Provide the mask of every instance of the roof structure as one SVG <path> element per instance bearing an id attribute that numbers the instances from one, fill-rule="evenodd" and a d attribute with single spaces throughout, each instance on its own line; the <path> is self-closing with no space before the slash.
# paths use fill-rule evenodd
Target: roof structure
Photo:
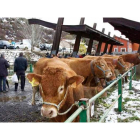
<path id="1" fill-rule="evenodd" d="M 103 18 L 103 22 L 107 22 L 113 26 L 115 30 L 118 30 L 130 40 L 134 43 L 136 43 L 140 44 L 140 23 L 135 21 L 130 20 L 123 18 Z"/>
<path id="2" fill-rule="evenodd" d="M 94 40 L 101 41 L 105 43 L 112 44 L 112 45 L 116 45 L 120 46 L 124 44 L 107 35 L 89 26 L 84 24 L 85 25 L 62 25 L 62 31 L 69 32 L 67 33 L 78 35 L 80 34 L 82 37 L 89 38 L 93 38 Z M 37 24 L 42 25 L 46 27 L 51 28 L 55 30 L 56 29 L 56 25 L 58 25 L 53 23 L 43 21 L 38 19 L 29 19 L 28 22 L 29 20 L 29 24 Z"/>

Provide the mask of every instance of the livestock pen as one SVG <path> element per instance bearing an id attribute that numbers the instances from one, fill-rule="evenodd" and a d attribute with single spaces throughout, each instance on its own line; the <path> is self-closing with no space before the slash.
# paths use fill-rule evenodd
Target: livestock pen
<path id="1" fill-rule="evenodd" d="M 86 98 L 81 99 L 78 103 L 77 103 L 79 107 L 78 108 L 65 122 L 67 123 L 68 122 L 72 122 L 79 114 L 80 118 L 80 122 L 90 122 L 90 117 L 94 115 L 94 103 L 103 93 L 109 89 L 114 85 L 118 83 L 118 95 L 114 102 L 112 103 L 108 109 L 102 116 L 99 121 L 100 122 L 104 122 L 105 117 L 107 116 L 109 112 L 113 107 L 118 100 L 118 111 L 121 112 L 122 110 L 122 78 L 126 76 L 129 76 L 129 83 L 128 81 L 129 86 L 129 90 L 133 89 L 132 88 L 132 78 L 136 79 L 136 66 L 134 66 L 125 73 L 122 75 L 118 75 L 118 76 L 115 81 L 110 84 L 110 85 L 105 88 L 100 92 L 96 95 L 90 99 Z"/>

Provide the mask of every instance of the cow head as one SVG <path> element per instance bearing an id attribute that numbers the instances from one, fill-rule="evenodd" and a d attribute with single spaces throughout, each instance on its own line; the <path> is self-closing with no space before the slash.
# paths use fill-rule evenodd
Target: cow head
<path id="1" fill-rule="evenodd" d="M 66 70 L 62 68 L 61 68 L 48 67 L 44 69 L 43 74 L 44 75 L 32 74 L 28 74 L 27 77 L 28 78 L 30 82 L 35 81 L 35 85 L 39 85 L 40 89 L 40 93 L 42 97 L 44 103 L 41 109 L 41 115 L 48 118 L 53 118 L 57 116 L 59 111 L 64 105 L 66 101 L 68 95 L 72 88 L 75 88 L 84 81 L 84 78 L 81 76 L 76 75 L 76 76 L 69 77 L 69 74 L 67 74 Z"/>
<path id="2" fill-rule="evenodd" d="M 128 68 L 122 57 L 120 56 L 117 61 L 116 69 L 118 69 L 121 74 L 122 74 L 128 70 Z"/>
<path id="3" fill-rule="evenodd" d="M 95 75 L 99 78 L 110 78 L 112 75 L 111 69 L 109 68 L 106 62 L 103 58 L 100 57 L 98 58 L 97 59 L 92 62 L 94 62 L 93 65 L 95 73 Z"/>

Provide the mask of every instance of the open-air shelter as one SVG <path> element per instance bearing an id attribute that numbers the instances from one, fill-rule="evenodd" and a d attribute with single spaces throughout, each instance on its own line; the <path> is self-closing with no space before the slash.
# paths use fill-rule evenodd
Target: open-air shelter
<path id="1" fill-rule="evenodd" d="M 130 40 L 131 40 L 132 43 L 136 43 L 140 44 L 140 23 L 135 21 L 130 20 L 123 18 L 103 18 L 103 22 L 107 22 L 113 26 L 115 30 L 118 30 Z M 138 52 L 140 53 L 140 46 Z"/>
<path id="2" fill-rule="evenodd" d="M 59 47 L 61 36 L 62 31 L 64 31 L 68 33 L 76 35 L 76 38 L 73 52 L 73 56 L 76 56 L 77 52 L 78 54 L 80 43 L 80 41 L 82 37 L 90 39 L 89 40 L 88 48 L 87 50 L 87 54 L 90 54 L 91 52 L 92 47 L 93 43 L 93 40 L 95 40 L 99 41 L 98 47 L 96 51 L 96 55 L 100 55 L 100 53 L 102 42 L 106 43 L 105 47 L 105 51 L 106 53 L 108 44 L 111 44 L 111 46 L 116 45 L 120 46 L 124 44 L 116 40 L 112 37 L 110 37 L 110 32 L 108 35 L 104 34 L 105 29 L 103 28 L 102 32 L 96 30 L 96 24 L 94 24 L 93 28 L 85 24 L 84 23 L 84 18 L 81 18 L 80 23 L 79 25 L 63 25 L 64 18 L 59 18 L 57 24 L 44 21 L 37 19 L 29 19 L 29 24 L 36 24 L 40 25 L 56 30 L 53 42 L 52 51 L 51 49 L 51 54 L 57 55 L 56 54 L 58 53 Z"/>

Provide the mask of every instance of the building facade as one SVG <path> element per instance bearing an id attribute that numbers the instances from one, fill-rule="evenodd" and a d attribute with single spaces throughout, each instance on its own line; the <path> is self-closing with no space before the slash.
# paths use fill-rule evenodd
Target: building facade
<path id="1" fill-rule="evenodd" d="M 131 41 L 129 40 L 124 39 L 120 37 L 114 36 L 115 39 L 123 43 L 124 45 L 123 46 L 119 46 L 113 45 L 113 51 L 112 49 L 113 53 L 122 53 L 129 52 L 127 53 L 136 52 L 138 50 L 139 46 L 139 44 L 135 43 L 131 43 Z M 105 45 L 105 43 L 102 43 L 101 49 L 101 53 L 103 53 Z M 109 43 L 107 53 L 109 50 L 111 45 Z"/>

